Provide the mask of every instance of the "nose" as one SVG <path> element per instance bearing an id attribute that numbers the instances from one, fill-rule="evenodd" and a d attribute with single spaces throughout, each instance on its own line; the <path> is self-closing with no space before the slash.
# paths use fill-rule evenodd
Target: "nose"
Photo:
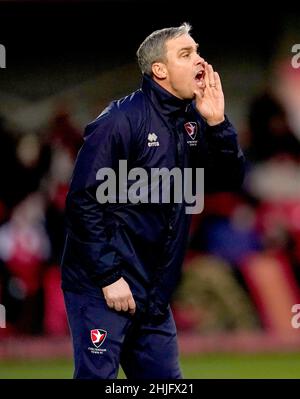
<path id="1" fill-rule="evenodd" d="M 198 54 L 196 54 L 196 65 L 202 65 L 200 64 L 204 65 L 205 61 L 204 58 L 203 58 Z"/>

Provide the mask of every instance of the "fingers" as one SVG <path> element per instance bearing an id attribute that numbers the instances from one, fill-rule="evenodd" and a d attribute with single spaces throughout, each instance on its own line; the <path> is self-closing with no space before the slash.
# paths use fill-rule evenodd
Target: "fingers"
<path id="1" fill-rule="evenodd" d="M 128 301 L 125 301 L 121 303 L 121 310 L 125 312 L 129 311 L 128 310 Z M 117 308 L 116 310 L 118 310 Z"/>
<path id="2" fill-rule="evenodd" d="M 109 308 L 113 309 L 114 307 L 114 303 L 111 299 L 110 301 L 106 296 L 105 298 L 106 302 Z"/>
<path id="3" fill-rule="evenodd" d="M 128 301 L 128 305 L 129 311 L 130 314 L 134 314 L 136 310 L 136 305 L 134 300 L 132 296 L 131 297 Z"/>
<path id="4" fill-rule="evenodd" d="M 217 89 L 222 91 L 222 86 L 220 77 L 218 73 L 219 72 L 214 72 L 214 79 L 216 86 Z"/>
<path id="5" fill-rule="evenodd" d="M 119 312 L 120 311 L 129 312 L 130 314 L 134 314 L 136 310 L 136 304 L 132 295 L 129 296 L 129 297 L 122 299 L 118 299 L 112 300 L 114 299 L 108 299 L 106 296 L 105 299 L 107 304 L 109 308 L 113 309 Z"/>
<path id="6" fill-rule="evenodd" d="M 212 65 L 208 64 L 207 67 L 208 83 L 208 84 L 210 87 L 214 87 L 215 83 L 215 79 L 214 72 Z"/>
<path id="7" fill-rule="evenodd" d="M 131 314 L 135 313 L 136 305 L 134 300 L 129 286 L 122 276 L 120 279 L 113 283 L 107 286 L 102 288 L 103 293 L 107 304 L 109 308 L 119 311 L 130 312 Z"/>
<path id="8" fill-rule="evenodd" d="M 222 91 L 222 86 L 220 77 L 218 73 L 214 71 L 212 65 L 206 62 L 205 65 L 205 76 L 206 86 L 207 86 L 212 89 L 216 89 Z"/>
<path id="9" fill-rule="evenodd" d="M 213 83 L 214 85 L 214 72 L 212 66 L 206 62 L 205 61 L 204 67 L 205 65 L 205 79 L 206 87 L 211 87 L 209 86 Z"/>
<path id="10" fill-rule="evenodd" d="M 115 302 L 114 303 L 114 309 L 117 311 L 121 311 L 122 309 L 122 303 L 121 303 L 117 301 Z"/>

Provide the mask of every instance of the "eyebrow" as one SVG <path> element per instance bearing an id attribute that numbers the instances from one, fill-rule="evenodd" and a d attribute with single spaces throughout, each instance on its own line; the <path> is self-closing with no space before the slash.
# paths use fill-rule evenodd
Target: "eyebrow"
<path id="1" fill-rule="evenodd" d="M 194 49 L 194 46 L 189 46 L 187 47 L 186 47 L 179 49 L 178 53 L 180 53 L 182 51 L 190 51 Z M 198 42 L 197 44 L 196 42 L 196 50 L 198 50 L 199 46 Z"/>

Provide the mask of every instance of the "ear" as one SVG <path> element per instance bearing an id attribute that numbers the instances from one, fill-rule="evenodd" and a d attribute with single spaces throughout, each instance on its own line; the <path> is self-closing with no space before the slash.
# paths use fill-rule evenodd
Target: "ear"
<path id="1" fill-rule="evenodd" d="M 158 79 L 165 79 L 167 76 L 167 69 L 165 64 L 160 62 L 156 62 L 152 64 L 152 72 L 155 78 L 156 77 Z"/>

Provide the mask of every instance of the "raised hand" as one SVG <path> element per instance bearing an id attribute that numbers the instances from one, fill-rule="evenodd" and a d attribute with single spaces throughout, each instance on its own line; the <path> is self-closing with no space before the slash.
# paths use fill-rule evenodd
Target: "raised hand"
<path id="1" fill-rule="evenodd" d="M 214 71 L 212 66 L 205 61 L 205 87 L 203 91 L 203 86 L 195 90 L 196 107 L 198 111 L 206 121 L 211 126 L 221 123 L 224 119 L 224 96 L 223 92 L 220 78 L 218 73 Z"/>

